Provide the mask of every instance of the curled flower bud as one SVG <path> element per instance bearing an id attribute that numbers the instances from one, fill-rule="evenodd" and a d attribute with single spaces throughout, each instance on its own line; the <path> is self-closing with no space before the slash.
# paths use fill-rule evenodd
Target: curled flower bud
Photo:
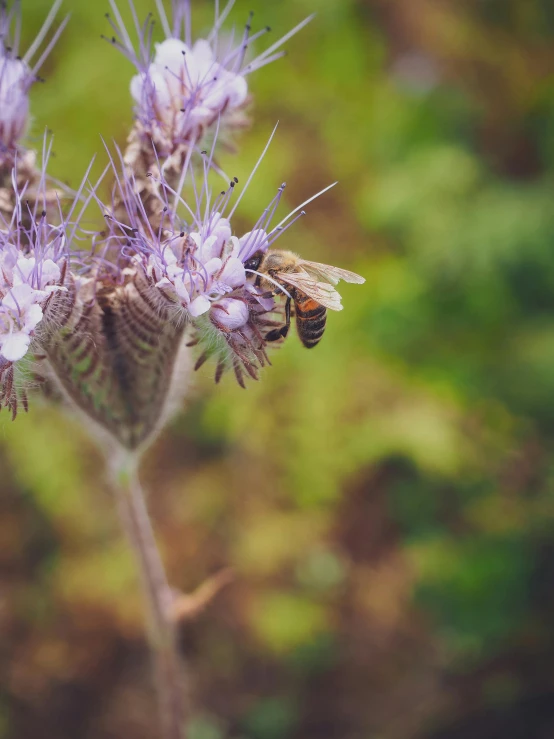
<path id="1" fill-rule="evenodd" d="M 16 2 L 9 11 L 3 3 L 0 9 L 0 168 L 11 168 L 18 143 L 26 131 L 29 117 L 29 89 L 38 78 L 37 74 L 40 67 L 52 49 L 67 22 L 68 18 L 63 21 L 37 60 L 32 64 L 32 60 L 49 30 L 61 4 L 61 0 L 56 0 L 35 40 L 23 57 L 19 55 L 18 44 L 20 17 L 20 6 Z M 16 26 L 16 32 L 12 35 L 11 30 L 12 23 Z"/>
<path id="2" fill-rule="evenodd" d="M 136 51 L 113 0 L 111 0 L 115 20 L 109 19 L 115 34 L 111 40 L 136 66 L 138 73 L 131 81 L 131 93 L 136 105 L 136 114 L 139 133 L 149 142 L 153 140 L 161 157 L 170 156 L 180 144 L 193 145 L 199 143 L 210 128 L 217 124 L 222 132 L 243 126 L 248 123 L 243 110 L 249 99 L 246 77 L 252 72 L 282 56 L 285 52 L 279 49 L 289 38 L 300 30 L 311 18 L 305 20 L 250 62 L 245 61 L 247 51 L 252 43 L 271 29 L 265 28 L 251 35 L 250 21 L 246 26 L 241 39 L 235 46 L 221 39 L 221 27 L 234 2 L 229 3 L 220 16 L 216 16 L 213 29 L 205 39 L 191 40 L 190 5 L 189 0 L 174 0 L 173 5 L 173 16 L 171 25 L 159 2 L 162 24 L 166 38 L 156 45 L 155 55 L 151 53 L 152 20 L 137 29 L 140 48 Z"/>

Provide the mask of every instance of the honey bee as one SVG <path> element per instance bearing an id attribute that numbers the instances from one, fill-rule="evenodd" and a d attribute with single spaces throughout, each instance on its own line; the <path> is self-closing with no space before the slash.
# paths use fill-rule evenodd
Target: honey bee
<path id="1" fill-rule="evenodd" d="M 347 282 L 360 284 L 365 282 L 364 278 L 353 272 L 328 265 L 304 260 L 292 252 L 279 250 L 272 250 L 266 252 L 258 251 L 244 263 L 245 269 L 258 273 L 254 285 L 262 290 L 264 297 L 273 297 L 283 290 L 287 295 L 285 310 L 285 324 L 268 332 L 265 337 L 267 341 L 276 341 L 288 335 L 291 319 L 291 301 L 294 305 L 297 331 L 302 344 L 308 349 L 317 345 L 321 339 L 325 329 L 327 309 L 342 310 L 341 295 L 333 288 L 341 279 Z"/>

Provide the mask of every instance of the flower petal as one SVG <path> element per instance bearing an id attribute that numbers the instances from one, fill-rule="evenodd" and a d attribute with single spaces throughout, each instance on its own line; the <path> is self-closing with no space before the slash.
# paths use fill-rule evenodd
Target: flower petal
<path id="1" fill-rule="evenodd" d="M 25 283 L 13 287 L 4 297 L 1 305 L 17 313 L 24 311 L 37 300 L 37 292 L 29 285 Z"/>
<path id="2" fill-rule="evenodd" d="M 203 265 L 208 275 L 213 275 L 221 269 L 222 263 L 221 259 L 217 258 L 212 258 Z"/>
<path id="3" fill-rule="evenodd" d="M 7 360 L 13 362 L 17 361 L 23 357 L 27 352 L 30 344 L 30 336 L 23 331 L 20 331 L 9 334 L 4 338 L 0 336 L 0 342 L 1 346 L 0 353 Z"/>
<path id="4" fill-rule="evenodd" d="M 44 289 L 44 287 L 50 283 L 56 282 L 60 281 L 61 273 L 60 267 L 51 259 L 45 259 L 39 263 L 37 269 L 40 289 Z"/>
<path id="5" fill-rule="evenodd" d="M 14 271 L 14 285 L 19 285 L 32 282 L 32 274 L 36 266 L 36 259 L 33 257 L 26 257 L 22 256 L 17 259 Z"/>
<path id="6" fill-rule="evenodd" d="M 233 288 L 234 288 L 244 285 L 246 278 L 244 266 L 241 260 L 235 257 L 231 257 L 227 261 L 221 273 L 218 278 L 219 281 Z"/>
<path id="7" fill-rule="evenodd" d="M 31 332 L 43 318 L 43 312 L 41 306 L 37 304 L 34 304 L 29 307 L 25 313 L 23 330 L 26 332 Z"/>
<path id="8" fill-rule="evenodd" d="M 188 311 L 192 317 L 196 317 L 205 313 L 210 309 L 211 305 L 209 299 L 202 295 L 196 298 L 192 301 L 188 307 Z"/>
<path id="9" fill-rule="evenodd" d="M 156 44 L 155 64 L 163 68 L 167 68 L 177 75 L 181 70 L 183 65 L 183 56 L 190 54 L 190 49 L 184 42 L 176 38 L 169 38 L 164 41 Z"/>

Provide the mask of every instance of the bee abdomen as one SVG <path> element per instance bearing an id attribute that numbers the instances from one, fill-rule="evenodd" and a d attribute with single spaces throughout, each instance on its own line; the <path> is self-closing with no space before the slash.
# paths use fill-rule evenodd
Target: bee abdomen
<path id="1" fill-rule="evenodd" d="M 303 344 L 307 348 L 312 348 L 318 344 L 324 332 L 326 323 L 326 308 L 312 299 L 309 299 L 302 302 L 298 301 L 296 304 L 296 323 L 299 337 Z"/>

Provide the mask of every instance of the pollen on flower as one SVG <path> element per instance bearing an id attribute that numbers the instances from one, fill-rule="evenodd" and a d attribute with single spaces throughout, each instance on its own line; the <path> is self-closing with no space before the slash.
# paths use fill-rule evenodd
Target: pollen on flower
<path id="1" fill-rule="evenodd" d="M 40 54 L 36 57 L 43 41 L 51 27 L 62 1 L 56 0 L 35 40 L 24 55 L 20 55 L 19 46 L 20 6 L 17 2 L 8 10 L 4 2 L 0 7 L 0 169 L 8 169 L 12 166 L 18 143 L 26 132 L 29 116 L 29 91 L 32 85 L 38 78 L 38 71 L 53 47 L 67 22 L 68 18 L 64 20 Z"/>
<path id="2" fill-rule="evenodd" d="M 235 43 L 222 32 L 222 26 L 234 3 L 230 0 L 220 14 L 216 11 L 213 28 L 207 37 L 192 41 L 189 0 L 177 0 L 173 1 L 173 15 L 171 24 L 161 3 L 157 3 L 165 38 L 162 42 L 155 44 L 155 53 L 151 52 L 152 26 L 153 22 L 150 18 L 142 27 L 135 23 L 139 41 L 136 49 L 122 20 L 114 0 L 110 0 L 115 18 L 108 17 L 114 33 L 111 40 L 136 66 L 138 73 L 131 81 L 131 93 L 136 105 L 135 110 L 140 134 L 149 142 L 154 141 L 160 156 L 170 156 L 180 144 L 193 145 L 199 144 L 210 129 L 218 127 L 220 140 L 230 130 L 243 127 L 249 122 L 244 111 L 249 99 L 247 78 L 250 73 L 283 56 L 282 45 L 312 19 L 305 20 L 255 58 L 247 61 L 248 52 L 255 41 L 270 31 L 268 26 L 252 34 L 249 19 L 239 40 Z"/>

